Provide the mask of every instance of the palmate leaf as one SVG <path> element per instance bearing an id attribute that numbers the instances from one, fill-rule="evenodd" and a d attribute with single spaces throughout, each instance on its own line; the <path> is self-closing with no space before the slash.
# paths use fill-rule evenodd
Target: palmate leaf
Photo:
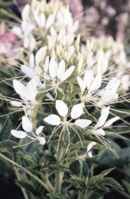
<path id="1" fill-rule="evenodd" d="M 107 176 L 112 170 L 113 169 L 109 169 L 102 172 L 98 175 L 94 175 L 94 176 L 88 178 L 84 177 L 71 176 L 71 179 L 66 180 L 72 185 L 75 190 L 75 192 L 79 192 L 86 194 L 86 197 L 84 195 L 84 198 L 89 198 L 89 199 L 96 198 L 102 198 L 104 194 L 113 190 L 114 190 L 122 194 L 123 195 L 127 196 L 127 194 L 125 194 L 124 188 L 118 182 L 112 178 Z"/>
<path id="2" fill-rule="evenodd" d="M 90 189 L 96 188 L 98 189 L 102 189 L 104 186 L 104 188 L 106 187 L 110 187 L 116 190 L 123 191 L 124 191 L 123 187 L 115 180 L 113 178 L 109 177 L 105 177 L 104 174 L 101 173 L 101 174 L 94 176 L 89 179 L 89 181 L 88 185 Z"/>
<path id="3" fill-rule="evenodd" d="M 103 191 L 104 193 L 103 195 L 107 193 L 108 192 L 114 191 L 120 194 L 120 197 L 124 197 L 122 198 L 126 197 L 124 198 L 129 199 L 129 195 L 126 192 L 123 186 L 117 181 L 110 177 L 105 177 L 107 178 L 102 179 L 102 181 L 100 181 L 101 179 L 98 180 L 97 176 L 96 175 L 97 188 L 96 186 L 92 186 L 91 191 L 88 191 L 88 194 L 91 193 L 90 198 L 91 199 L 92 199 L 95 193 L 98 194 L 99 192 L 99 196 L 101 196 Z"/>
<path id="4" fill-rule="evenodd" d="M 105 186 L 109 186 L 112 190 L 114 190 L 119 193 L 122 194 L 120 195 L 126 197 L 126 199 L 129 199 L 129 194 L 127 194 L 124 188 L 119 182 L 114 179 L 110 177 L 107 177 L 104 181 Z"/>
<path id="5" fill-rule="evenodd" d="M 127 190 L 127 191 L 130 195 L 130 185 L 129 181 L 125 180 L 123 180 L 123 184 Z"/>

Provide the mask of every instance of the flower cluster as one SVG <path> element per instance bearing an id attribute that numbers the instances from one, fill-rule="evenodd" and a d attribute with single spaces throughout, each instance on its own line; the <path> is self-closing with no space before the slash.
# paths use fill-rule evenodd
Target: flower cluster
<path id="1" fill-rule="evenodd" d="M 115 103 L 121 98 L 121 94 L 128 90 L 130 81 L 129 77 L 126 73 L 128 66 L 122 47 L 118 48 L 120 45 L 115 43 L 112 39 L 107 39 L 109 41 L 88 39 L 85 46 L 80 40 L 80 36 L 77 32 L 78 28 L 78 22 L 73 21 L 71 14 L 67 8 L 60 4 L 47 4 L 43 1 L 39 1 L 33 0 L 31 5 L 26 5 L 23 10 L 21 27 L 16 27 L 12 30 L 20 37 L 23 42 L 23 52 L 26 52 L 26 56 L 20 68 L 21 72 L 25 78 L 18 80 L 13 80 L 13 87 L 20 99 L 11 101 L 12 106 L 21 107 L 24 112 L 22 119 L 22 130 L 12 130 L 11 134 L 17 138 L 22 139 L 30 138 L 33 141 L 39 141 L 40 144 L 44 145 L 55 131 L 61 129 L 65 131 L 72 128 L 81 133 L 89 132 L 93 136 L 98 137 L 102 137 L 106 135 L 107 131 L 106 129 L 111 129 L 113 123 L 120 119 L 118 116 L 113 116 L 111 112 L 111 104 Z M 43 134 L 43 124 L 45 129 L 49 129 L 47 134 Z M 42 119 L 38 117 L 39 111 L 41 111 Z M 121 57 L 122 62 L 119 61 L 120 55 Z M 59 145 L 59 138 L 57 142 Z"/>

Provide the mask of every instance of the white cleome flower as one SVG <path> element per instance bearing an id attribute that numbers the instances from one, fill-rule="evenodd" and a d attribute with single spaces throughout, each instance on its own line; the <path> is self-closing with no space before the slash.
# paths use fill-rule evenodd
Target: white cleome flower
<path id="1" fill-rule="evenodd" d="M 15 137 L 19 139 L 23 139 L 27 137 L 31 139 L 33 141 L 37 141 L 42 145 L 44 145 L 46 142 L 45 137 L 41 136 L 41 134 L 43 130 L 44 126 L 39 126 L 35 131 L 34 133 L 33 130 L 33 126 L 31 121 L 27 116 L 23 116 L 22 119 L 22 127 L 24 131 L 20 130 L 11 130 L 11 134 Z"/>
<path id="2" fill-rule="evenodd" d="M 97 122 L 97 123 L 94 128 L 95 128 L 94 130 L 94 134 L 97 135 L 101 136 L 105 136 L 105 132 L 104 129 L 109 127 L 115 122 L 120 119 L 118 116 L 114 117 L 110 119 L 108 119 L 108 117 L 110 113 L 110 107 L 106 107 L 102 108 L 100 116 Z"/>
<path id="3" fill-rule="evenodd" d="M 102 78 L 100 73 L 95 76 L 93 70 L 89 69 L 88 70 L 87 69 L 83 78 L 82 80 L 82 78 L 78 76 L 77 79 L 77 81 L 79 85 L 81 92 L 84 93 L 84 92 L 87 88 L 87 92 L 89 95 L 96 91 L 100 88 L 102 82 Z"/>
<path id="4" fill-rule="evenodd" d="M 42 86 L 40 84 L 40 82 L 38 78 L 34 78 L 30 80 L 27 84 L 28 85 L 25 85 L 18 80 L 13 80 L 13 87 L 16 92 L 24 102 L 28 102 L 28 101 L 33 103 L 33 101 L 34 103 L 38 92 L 38 87 Z"/>
<path id="5" fill-rule="evenodd" d="M 43 62 L 45 57 L 47 48 L 45 47 L 41 47 L 43 48 L 40 48 L 37 52 L 35 56 L 34 56 L 33 52 L 30 56 L 29 59 L 29 64 L 27 65 L 22 65 L 21 67 L 21 71 L 28 77 L 32 79 L 33 78 L 38 75 L 39 75 L 38 72 L 38 68 L 40 64 L 41 63 Z"/>
<path id="6" fill-rule="evenodd" d="M 115 78 L 111 79 L 108 83 L 106 87 L 99 92 L 100 98 L 98 105 L 100 106 L 107 105 L 108 105 L 116 101 L 117 101 L 118 97 L 118 91 L 120 84 L 120 80 L 116 79 L 118 78 Z"/>
<path id="7" fill-rule="evenodd" d="M 71 65 L 73 66 L 71 66 L 67 69 L 65 69 L 65 62 L 63 60 L 59 63 L 53 58 L 52 57 L 49 63 L 48 64 L 46 59 L 45 72 L 46 74 L 45 74 L 45 78 L 47 78 L 47 79 L 61 83 L 67 79 L 71 76 L 75 68 L 75 66 Z M 48 73 L 48 77 L 46 76 L 47 72 Z"/>
<path id="8" fill-rule="evenodd" d="M 57 111 L 59 115 L 53 114 L 51 114 L 45 118 L 44 117 L 44 122 L 45 122 L 53 126 L 57 126 L 61 124 L 65 124 L 64 123 L 67 119 L 69 109 L 68 108 L 67 104 L 63 101 L 61 100 L 57 100 L 55 106 Z M 76 120 L 74 121 L 74 125 L 75 125 L 81 128 L 85 128 L 89 126 L 92 123 L 91 120 L 85 119 L 80 119 L 80 116 L 83 115 L 84 111 L 83 110 L 83 106 L 80 102 L 79 104 L 77 104 L 72 107 L 70 115 L 71 115 L 71 119 Z"/>

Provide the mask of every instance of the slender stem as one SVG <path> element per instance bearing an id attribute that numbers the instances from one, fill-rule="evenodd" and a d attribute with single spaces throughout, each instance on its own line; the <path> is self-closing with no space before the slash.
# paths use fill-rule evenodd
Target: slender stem
<path id="1" fill-rule="evenodd" d="M 60 163 L 62 160 L 64 153 L 63 139 L 65 138 L 63 138 L 64 132 L 64 127 L 61 131 L 60 136 L 59 134 L 59 139 L 57 149 L 57 161 Z M 55 192 L 56 192 L 60 193 L 62 188 L 62 184 L 63 182 L 64 172 L 62 171 L 60 171 L 60 167 L 56 174 L 55 181 Z"/>
<path id="2" fill-rule="evenodd" d="M 21 23 L 21 20 L 16 16 L 12 14 L 14 13 L 10 13 L 2 8 L 0 8 L 0 14 L 2 14 L 17 21 L 19 23 Z"/>
<path id="3" fill-rule="evenodd" d="M 55 192 L 56 192 L 60 193 L 62 188 L 63 179 L 64 175 L 64 172 L 58 171 L 57 170 L 56 179 L 56 183 Z"/>
<path id="4" fill-rule="evenodd" d="M 25 188 L 24 189 L 21 185 L 20 187 L 22 192 L 25 199 L 29 199 L 27 194 Z M 16 167 L 14 167 L 15 173 L 18 180 L 20 181 L 21 178 L 19 173 Z"/>

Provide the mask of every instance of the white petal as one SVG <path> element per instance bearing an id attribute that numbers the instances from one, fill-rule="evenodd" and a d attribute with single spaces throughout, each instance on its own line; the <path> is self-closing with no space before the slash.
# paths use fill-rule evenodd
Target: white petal
<path id="1" fill-rule="evenodd" d="M 89 126 L 92 122 L 91 120 L 83 119 L 78 119 L 75 121 L 75 125 L 81 127 L 81 128 L 85 128 Z"/>
<path id="2" fill-rule="evenodd" d="M 22 105 L 22 103 L 17 101 L 10 101 L 10 104 L 13 106 L 17 107 L 21 107 Z"/>
<path id="3" fill-rule="evenodd" d="M 65 72 L 65 62 L 62 60 L 59 64 L 58 70 L 57 72 L 57 76 L 61 81 L 63 77 Z"/>
<path id="4" fill-rule="evenodd" d="M 29 34 L 24 37 L 24 47 L 28 49 L 29 48 L 31 52 L 35 49 L 36 45 L 36 41 L 34 37 L 30 32 Z"/>
<path id="5" fill-rule="evenodd" d="M 45 17 L 43 13 L 37 17 L 37 22 L 39 26 L 43 28 L 44 27 L 45 27 L 46 18 Z"/>
<path id="6" fill-rule="evenodd" d="M 97 54 L 97 59 L 96 57 L 97 61 L 97 69 L 99 73 L 100 71 L 100 74 L 104 74 L 108 68 L 109 64 L 110 56 L 111 56 L 111 52 L 109 51 L 104 53 L 102 50 L 99 50 Z"/>
<path id="7" fill-rule="evenodd" d="M 97 123 L 95 127 L 95 128 L 99 128 L 103 126 L 105 123 L 108 117 L 110 111 L 110 107 L 105 107 L 101 110 L 101 114 Z"/>
<path id="8" fill-rule="evenodd" d="M 53 14 L 51 14 L 48 18 L 46 23 L 46 27 L 47 29 L 51 27 L 54 22 L 55 18 L 55 15 Z"/>
<path id="9" fill-rule="evenodd" d="M 106 89 L 110 91 L 111 91 L 111 89 L 115 91 L 116 91 L 119 86 L 120 82 L 118 79 L 114 78 L 108 82 Z"/>
<path id="10" fill-rule="evenodd" d="M 23 34 L 21 28 L 17 26 L 16 26 L 12 28 L 11 32 L 12 32 L 18 36 L 20 38 L 24 37 L 23 36 Z"/>
<path id="11" fill-rule="evenodd" d="M 96 135 L 101 136 L 105 136 L 106 134 L 104 130 L 100 128 L 100 129 L 95 130 L 94 133 Z"/>
<path id="12" fill-rule="evenodd" d="M 100 88 L 101 86 L 102 80 L 101 75 L 97 75 L 94 79 L 91 85 L 90 86 L 89 92 L 93 92 Z"/>
<path id="13" fill-rule="evenodd" d="M 69 78 L 73 72 L 75 68 L 75 66 L 71 66 L 69 69 L 68 68 L 64 74 L 64 76 L 63 76 L 61 81 L 63 81 Z"/>
<path id="14" fill-rule="evenodd" d="M 102 92 L 101 100 L 103 104 L 109 104 L 116 100 L 117 100 L 118 96 L 118 93 L 117 93 L 120 83 L 120 81 L 118 79 L 114 78 L 113 79 L 109 81 L 109 82 L 104 90 L 103 94 Z"/>
<path id="15" fill-rule="evenodd" d="M 23 31 L 22 30 L 22 35 L 24 31 L 24 37 L 23 38 L 28 36 L 28 38 L 30 33 L 31 35 L 33 28 L 34 30 L 34 24 L 33 24 L 30 22 L 22 21 L 21 27 Z"/>
<path id="16" fill-rule="evenodd" d="M 40 82 L 39 78 L 35 77 L 29 81 L 26 87 L 27 97 L 26 98 L 31 101 L 33 102 L 35 100 L 38 90 L 39 85 L 40 87 Z"/>
<path id="17" fill-rule="evenodd" d="M 23 21 L 28 21 L 30 13 L 30 5 L 28 3 L 24 8 L 22 12 L 22 17 Z"/>
<path id="18" fill-rule="evenodd" d="M 96 142 L 90 142 L 87 147 L 87 153 L 89 157 L 93 157 L 92 152 L 93 147 L 96 145 Z"/>
<path id="19" fill-rule="evenodd" d="M 38 136 L 37 139 L 41 145 L 45 145 L 46 141 L 44 137 Z"/>
<path id="20" fill-rule="evenodd" d="M 40 63 L 44 60 L 46 53 L 47 48 L 45 47 L 43 47 L 39 49 L 36 54 L 36 64 L 38 67 Z"/>
<path id="21" fill-rule="evenodd" d="M 36 41 L 33 35 L 30 35 L 29 38 L 29 47 L 32 52 L 35 48 L 36 46 Z"/>
<path id="22" fill-rule="evenodd" d="M 55 126 L 59 125 L 61 122 L 61 121 L 60 117 L 54 114 L 49 115 L 48 117 L 44 118 L 44 121 L 49 124 Z"/>
<path id="23" fill-rule="evenodd" d="M 56 61 L 53 57 L 50 61 L 49 66 L 49 73 L 52 79 L 56 77 L 58 68 L 58 66 Z"/>
<path id="24" fill-rule="evenodd" d="M 35 59 L 33 53 L 30 55 L 29 62 L 29 66 L 32 68 L 36 67 L 35 66 Z"/>
<path id="25" fill-rule="evenodd" d="M 36 135 L 38 135 L 42 133 L 44 126 L 39 126 L 36 130 Z"/>
<path id="26" fill-rule="evenodd" d="M 78 76 L 77 79 L 77 81 L 79 85 L 81 92 L 84 92 L 85 88 L 83 80 Z"/>
<path id="27" fill-rule="evenodd" d="M 11 130 L 11 134 L 15 137 L 21 139 L 25 138 L 27 136 L 26 132 L 18 130 Z"/>
<path id="28" fill-rule="evenodd" d="M 130 85 L 129 86 L 130 79 L 129 75 L 124 75 L 121 79 L 121 88 L 125 91 L 127 91 L 128 90 Z"/>
<path id="29" fill-rule="evenodd" d="M 32 126 L 32 122 L 30 120 L 27 116 L 23 116 L 22 119 L 22 128 L 27 132 L 32 132 L 33 128 Z"/>
<path id="30" fill-rule="evenodd" d="M 45 60 L 44 68 L 44 72 L 47 74 L 48 73 L 49 65 L 49 56 L 47 56 Z"/>
<path id="31" fill-rule="evenodd" d="M 26 97 L 27 95 L 26 88 L 21 82 L 17 80 L 13 80 L 13 86 L 17 94 L 19 94 L 19 95 L 22 99 Z"/>
<path id="32" fill-rule="evenodd" d="M 89 91 L 91 85 L 92 85 L 94 78 L 94 74 L 92 70 L 86 70 L 85 75 L 83 81 L 83 88 L 84 86 L 86 89 L 86 86 Z"/>
<path id="33" fill-rule="evenodd" d="M 56 100 L 56 109 L 60 116 L 61 115 L 63 117 L 67 116 L 68 112 L 68 108 L 66 104 L 66 103 L 61 100 Z"/>
<path id="34" fill-rule="evenodd" d="M 76 119 L 80 117 L 84 112 L 83 110 L 83 106 L 82 103 L 81 103 L 74 105 L 72 108 L 71 113 L 71 117 L 72 119 Z"/>
<path id="35" fill-rule="evenodd" d="M 104 127 L 106 128 L 110 126 L 115 122 L 121 118 L 117 116 L 113 118 L 108 120 L 105 124 Z"/>
<path id="36" fill-rule="evenodd" d="M 96 142 L 90 142 L 87 147 L 87 152 L 89 152 L 96 144 Z"/>
<path id="37" fill-rule="evenodd" d="M 32 68 L 28 66 L 24 65 L 22 65 L 21 68 L 21 70 L 27 77 L 32 78 L 33 78 L 35 74 L 35 70 Z"/>

